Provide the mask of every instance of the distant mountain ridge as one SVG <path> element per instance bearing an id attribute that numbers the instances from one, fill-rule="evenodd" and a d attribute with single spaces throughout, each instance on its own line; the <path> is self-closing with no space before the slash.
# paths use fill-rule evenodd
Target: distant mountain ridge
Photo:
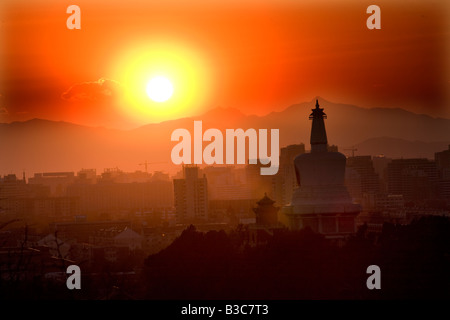
<path id="1" fill-rule="evenodd" d="M 183 118 L 141 126 L 131 130 L 119 130 L 100 127 L 89 127 L 66 122 L 37 119 L 22 122 L 0 123 L 0 174 L 21 172 L 66 171 L 76 171 L 82 168 L 97 168 L 101 173 L 103 168 L 116 167 L 126 171 L 145 170 L 139 163 L 145 162 L 159 162 L 149 166 L 149 170 L 174 170 L 170 156 L 171 149 L 176 144 L 170 140 L 172 131 L 178 128 L 187 128 L 193 135 L 193 120 L 203 120 L 203 130 L 210 128 L 217 128 L 221 130 L 242 128 L 269 129 L 280 129 L 280 147 L 303 142 L 309 150 L 309 138 L 311 126 L 309 115 L 316 102 L 313 99 L 264 116 L 246 115 L 234 108 L 215 108 L 197 117 Z M 359 155 L 376 154 L 384 154 L 390 157 L 433 157 L 434 152 L 445 150 L 450 142 L 450 119 L 437 118 L 413 113 L 402 109 L 362 108 L 356 106 L 330 102 L 318 97 L 319 102 L 327 115 L 326 126 L 329 144 L 339 145 L 340 151 L 348 155 L 344 149 L 354 146 L 358 149 L 355 154 Z"/>

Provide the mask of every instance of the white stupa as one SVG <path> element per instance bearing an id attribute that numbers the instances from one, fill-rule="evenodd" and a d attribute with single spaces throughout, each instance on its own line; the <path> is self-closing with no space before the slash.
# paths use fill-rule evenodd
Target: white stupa
<path id="1" fill-rule="evenodd" d="M 314 231 L 324 234 L 330 238 L 335 237 L 339 238 L 355 232 L 355 218 L 359 213 L 361 209 L 359 205 L 353 203 L 344 183 L 345 175 L 346 157 L 341 153 L 328 151 L 328 144 L 324 121 L 326 115 L 316 99 L 316 105 L 309 118 L 312 122 L 310 142 L 312 152 L 299 155 L 294 159 L 295 170 L 299 187 L 294 191 L 291 203 L 283 208 L 281 214 L 281 219 L 290 229 L 300 229 L 308 226 Z"/>

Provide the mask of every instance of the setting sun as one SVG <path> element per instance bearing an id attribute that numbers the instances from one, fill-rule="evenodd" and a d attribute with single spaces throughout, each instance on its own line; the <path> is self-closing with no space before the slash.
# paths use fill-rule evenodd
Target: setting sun
<path id="1" fill-rule="evenodd" d="M 210 94 L 212 81 L 209 74 L 208 61 L 202 54 L 191 47 L 180 42 L 164 42 L 154 41 L 149 45 L 142 41 L 131 41 L 123 52 L 118 52 L 117 57 L 113 59 L 115 68 L 110 77 L 116 79 L 123 87 L 123 99 L 122 104 L 125 117 L 133 121 L 140 121 L 144 118 L 146 122 L 163 121 L 183 116 L 192 115 L 201 113 Z"/>
<path id="2" fill-rule="evenodd" d="M 164 102 L 171 98 L 174 90 L 172 83 L 168 79 L 164 77 L 158 76 L 151 79 L 147 85 L 146 90 L 147 94 L 152 101 L 159 102 Z"/>

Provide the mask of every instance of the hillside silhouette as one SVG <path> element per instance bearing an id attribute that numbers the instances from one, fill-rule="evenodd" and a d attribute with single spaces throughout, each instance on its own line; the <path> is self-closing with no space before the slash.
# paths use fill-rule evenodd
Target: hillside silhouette
<path id="1" fill-rule="evenodd" d="M 151 299 L 319 299 L 450 299 L 450 277 L 448 273 L 450 247 L 450 221 L 448 217 L 430 216 L 415 220 L 409 225 L 397 225 L 385 223 L 381 235 L 377 237 L 367 233 L 367 226 L 362 226 L 354 237 L 341 248 L 325 240 L 322 235 L 314 233 L 309 229 L 294 231 L 285 230 L 274 235 L 266 245 L 251 247 L 245 245 L 245 232 L 237 230 L 228 235 L 221 231 L 199 232 L 192 226 L 184 231 L 181 236 L 166 249 L 146 259 L 143 275 L 143 298 Z M 366 286 L 367 275 L 366 270 L 369 265 L 378 265 L 381 270 L 381 290 L 369 290 Z"/>
<path id="2" fill-rule="evenodd" d="M 70 300 L 101 299 L 128 300 L 132 299 L 147 300 L 299 300 L 371 300 L 375 299 L 392 300 L 418 299 L 431 300 L 448 300 L 450 296 L 450 218 L 443 216 L 425 216 L 412 221 L 409 225 L 384 224 L 380 234 L 369 233 L 366 225 L 362 225 L 354 235 L 341 247 L 309 229 L 293 230 L 279 229 L 266 243 L 251 247 L 246 227 L 241 225 L 228 232 L 220 231 L 199 232 L 194 226 L 187 227 L 178 238 L 162 251 L 148 256 L 142 260 L 126 260 L 121 268 L 116 270 L 114 266 L 99 260 L 93 269 L 83 265 L 83 290 L 67 290 L 64 283 L 49 281 L 41 271 L 40 266 L 46 261 L 44 256 L 35 255 L 28 277 L 21 278 L 0 277 L 0 299 Z M 381 290 L 369 290 L 365 284 L 369 276 L 366 272 L 369 265 L 378 265 L 381 271 Z M 114 273 L 115 270 L 126 271 L 134 270 L 128 278 Z"/>
<path id="3" fill-rule="evenodd" d="M 175 143 L 170 141 L 171 132 L 178 128 L 185 128 L 193 132 L 193 120 L 203 120 L 203 130 L 210 128 L 226 129 L 251 128 L 280 129 L 280 147 L 309 141 L 310 125 L 308 116 L 315 101 L 311 101 L 291 106 L 280 112 L 273 112 L 265 116 L 248 116 L 233 108 L 219 108 L 213 109 L 197 117 L 185 118 L 145 125 L 132 130 L 121 130 L 98 127 L 89 127 L 70 123 L 36 119 L 27 121 L 0 124 L 0 145 L 2 152 L 0 167 L 6 173 L 54 171 L 73 171 L 82 168 L 95 168 L 99 169 L 117 167 L 127 171 L 143 169 L 137 165 L 144 160 L 161 163 L 150 167 L 150 171 L 157 170 L 169 171 L 174 169 L 171 163 L 170 152 Z M 320 104 L 325 107 L 328 118 L 326 122 L 329 143 L 337 145 L 342 149 L 357 145 L 360 154 L 384 154 L 389 157 L 432 157 L 435 152 L 446 149 L 450 141 L 450 120 L 411 113 L 402 109 L 362 108 L 355 106 L 329 102 L 319 97 Z"/>

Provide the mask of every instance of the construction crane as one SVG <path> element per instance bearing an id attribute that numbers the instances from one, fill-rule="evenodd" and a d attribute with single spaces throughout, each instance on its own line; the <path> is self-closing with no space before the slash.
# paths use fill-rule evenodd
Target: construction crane
<path id="1" fill-rule="evenodd" d="M 353 146 L 352 148 L 344 149 L 344 151 L 352 151 L 352 157 L 354 157 L 354 152 L 358 150 L 358 149 Z"/>
<path id="2" fill-rule="evenodd" d="M 144 165 L 145 167 L 145 172 L 148 173 L 148 165 L 152 164 L 163 163 L 167 163 L 165 162 L 149 162 L 146 160 L 145 162 L 138 164 L 140 165 Z"/>

